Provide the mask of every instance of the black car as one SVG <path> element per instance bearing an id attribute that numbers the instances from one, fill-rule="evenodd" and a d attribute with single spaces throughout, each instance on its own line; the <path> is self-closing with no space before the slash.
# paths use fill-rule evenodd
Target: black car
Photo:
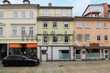
<path id="1" fill-rule="evenodd" d="M 3 66 L 33 66 L 41 64 L 40 63 L 39 59 L 31 59 L 25 56 L 13 55 L 15 56 L 9 56 L 5 57 L 2 61 Z"/>

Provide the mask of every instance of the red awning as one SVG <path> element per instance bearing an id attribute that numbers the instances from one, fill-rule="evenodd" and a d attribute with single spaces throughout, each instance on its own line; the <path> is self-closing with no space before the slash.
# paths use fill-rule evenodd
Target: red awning
<path id="1" fill-rule="evenodd" d="M 38 44 L 36 43 L 28 43 L 27 45 L 26 43 L 26 48 L 37 48 L 38 46 Z"/>
<path id="2" fill-rule="evenodd" d="M 9 48 L 22 48 L 21 44 L 15 43 L 11 43 L 10 45 L 9 43 Z"/>

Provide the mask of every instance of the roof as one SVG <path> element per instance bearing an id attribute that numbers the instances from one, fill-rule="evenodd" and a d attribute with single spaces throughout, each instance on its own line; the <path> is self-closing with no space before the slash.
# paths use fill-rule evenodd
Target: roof
<path id="1" fill-rule="evenodd" d="M 40 6 L 40 8 L 41 8 L 44 9 L 42 8 L 53 9 L 72 9 L 74 7 L 70 6 Z"/>
<path id="2" fill-rule="evenodd" d="M 0 9 L 24 9 L 22 8 L 26 9 L 30 9 L 39 7 L 39 5 L 37 4 L 1 4 L 0 7 Z"/>
<path id="3" fill-rule="evenodd" d="M 110 21 L 110 18 L 104 17 L 87 17 L 84 16 L 80 17 L 75 17 L 74 20 L 77 21 Z"/>
<path id="4" fill-rule="evenodd" d="M 40 4 L 0 4 L 0 9 L 18 9 L 16 8 L 20 9 L 25 8 L 25 9 L 34 8 L 38 8 L 36 7 L 41 8 L 56 9 L 72 9 L 74 7 L 70 6 L 40 6 Z"/>
<path id="5" fill-rule="evenodd" d="M 101 6 L 107 3 L 102 3 L 100 4 L 89 4 L 83 13 L 82 16 L 84 16 L 84 14 L 90 6 Z"/>
<path id="6" fill-rule="evenodd" d="M 44 16 L 40 16 L 42 17 L 37 17 L 37 20 L 42 21 L 72 21 L 74 19 L 71 17 L 52 17 Z"/>

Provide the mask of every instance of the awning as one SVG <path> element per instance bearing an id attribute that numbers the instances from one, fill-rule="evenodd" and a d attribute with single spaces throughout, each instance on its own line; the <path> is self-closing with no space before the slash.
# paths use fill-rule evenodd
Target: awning
<path id="1" fill-rule="evenodd" d="M 15 43 L 11 43 L 10 45 L 9 43 L 9 48 L 22 48 L 21 44 Z"/>
<path id="2" fill-rule="evenodd" d="M 36 43 L 27 43 L 26 46 L 26 48 L 37 48 L 38 46 L 38 44 Z"/>

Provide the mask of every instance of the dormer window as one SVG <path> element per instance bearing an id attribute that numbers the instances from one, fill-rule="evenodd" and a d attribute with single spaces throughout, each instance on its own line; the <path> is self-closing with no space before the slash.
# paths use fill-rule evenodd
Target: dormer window
<path id="1" fill-rule="evenodd" d="M 30 4 L 30 1 L 28 0 L 23 0 L 23 3 L 26 4 Z"/>
<path id="2" fill-rule="evenodd" d="M 6 0 L 4 0 L 3 3 L 4 4 L 10 4 L 10 1 Z"/>

